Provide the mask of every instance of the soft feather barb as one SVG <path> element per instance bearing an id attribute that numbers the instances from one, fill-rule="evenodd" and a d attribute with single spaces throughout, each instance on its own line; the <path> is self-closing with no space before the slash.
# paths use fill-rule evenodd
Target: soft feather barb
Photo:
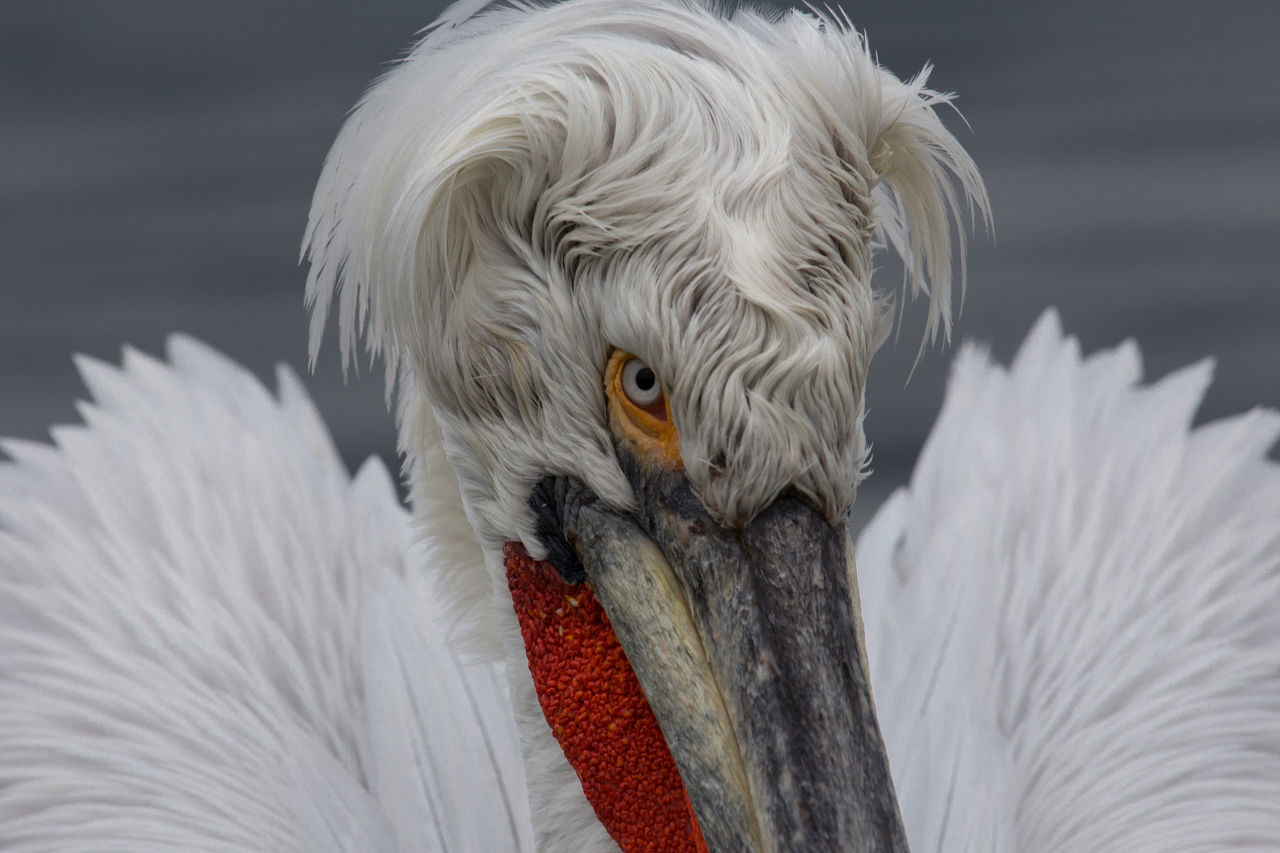
<path id="1" fill-rule="evenodd" d="M 724 16 L 699 3 L 658 0 L 571 0 L 554 6 L 458 7 L 364 98 L 336 140 L 316 191 L 305 242 L 314 359 L 331 306 L 336 309 L 343 359 L 351 362 L 361 336 L 371 353 L 385 357 L 389 379 L 402 377 L 429 398 L 483 545 L 517 537 L 538 552 L 525 502 L 531 482 L 547 472 L 578 472 L 606 501 L 625 506 L 632 500 L 601 425 L 600 372 L 611 345 L 639 354 L 671 381 L 670 394 L 690 477 L 712 512 L 731 523 L 746 520 L 784 488 L 794 488 L 836 517 L 849 507 L 866 456 L 861 422 L 866 365 L 888 329 L 887 296 L 870 288 L 872 246 L 883 241 L 904 254 L 910 291 L 930 294 L 929 335 L 948 334 L 954 262 L 965 242 L 955 223 L 966 205 L 986 216 L 986 195 L 974 164 L 936 113 L 951 97 L 928 90 L 924 73 L 905 83 L 877 65 L 862 36 L 840 19 L 793 12 L 775 20 L 747 10 Z"/>
<path id="2" fill-rule="evenodd" d="M 912 849 L 959 851 L 1168 851 L 1273 850 L 1280 833 L 1280 468 L 1266 454 L 1280 437 L 1280 413 L 1262 409 L 1192 429 L 1192 418 L 1209 384 L 1211 365 L 1205 361 L 1143 386 L 1138 351 L 1132 343 L 1084 358 L 1051 311 L 1042 318 L 1008 370 L 971 346 L 958 355 L 943 408 L 909 485 L 882 509 L 859 542 L 858 562 L 872 674 L 881 721 Z"/>
<path id="3" fill-rule="evenodd" d="M 571 0 L 553 8 L 526 2 L 495 8 L 494 0 L 461 0 L 448 9 L 409 55 L 365 95 L 332 148 L 316 191 L 301 254 L 311 263 L 306 300 L 312 312 L 310 353 L 315 362 L 331 305 L 337 306 L 343 364 L 352 364 L 361 335 L 371 354 L 386 356 L 389 380 L 414 336 L 413 294 L 417 287 L 448 287 L 450 245 L 466 235 L 448 234 L 440 259 L 411 258 L 433 196 L 456 190 L 458 139 L 474 133 L 473 117 L 492 107 L 493 83 L 529 92 L 531 107 L 540 85 L 555 82 L 520 75 L 530 64 L 513 61 L 531 49 L 552 52 L 565 39 L 594 40 L 602 50 L 618 35 L 648 38 L 679 50 L 700 51 L 736 72 L 761 58 L 753 48 L 765 47 L 821 107 L 842 137 L 840 154 L 863 173 L 879 229 L 906 264 L 910 291 L 930 295 L 927 334 L 950 334 L 953 268 L 964 271 L 964 232 L 952 233 L 965 207 L 989 223 L 989 200 L 975 164 L 936 114 L 955 97 L 927 88 L 931 65 L 904 83 L 878 66 L 863 37 L 843 15 L 792 11 L 779 21 L 745 10 L 725 17 L 695 0 Z M 393 216 L 410 220 L 394 234 L 399 243 L 372 240 Z M 443 280 L 415 281 L 412 273 L 443 272 Z M 604 140 L 581 139 L 573 149 L 583 152 Z M 606 134 L 609 129 L 583 122 L 577 129 Z M 517 147 L 491 154 L 520 157 Z M 724 50 L 709 50 L 712 40 L 728 44 Z M 374 246 L 394 252 L 380 257 Z"/>
<path id="4" fill-rule="evenodd" d="M 331 310 L 336 316 L 343 362 L 351 364 L 361 343 L 386 362 L 388 387 L 400 382 L 400 430 L 421 529 L 471 526 L 480 546 L 454 534 L 445 580 L 456 640 L 496 656 L 505 640 L 518 718 L 546 734 L 518 642 L 498 553 L 503 542 L 519 539 L 535 558 L 545 554 L 527 505 L 532 484 L 546 475 L 573 474 L 614 507 L 632 506 L 631 490 L 614 457 L 601 390 L 603 367 L 613 347 L 633 353 L 655 368 L 667 392 L 688 477 L 712 515 L 729 524 L 743 523 L 789 488 L 836 519 L 851 505 L 867 454 L 862 425 L 866 372 L 892 320 L 887 296 L 871 289 L 872 251 L 884 243 L 904 253 L 911 292 L 929 292 L 929 335 L 947 333 L 955 255 L 964 253 L 957 220 L 966 202 L 985 216 L 986 196 L 974 165 L 937 114 L 950 97 L 927 90 L 923 75 L 905 83 L 878 66 L 861 35 L 835 16 L 721 14 L 708 4 L 675 0 L 572 0 L 556 5 L 454 5 L 413 51 L 366 94 L 338 136 L 317 186 L 305 239 L 313 360 Z M 537 837 L 551 849 L 584 849 L 580 832 L 602 833 L 554 739 L 528 740 Z"/>
<path id="5" fill-rule="evenodd" d="M 98 849 L 159 850 L 532 850 L 528 805 L 516 736 L 499 670 L 463 665 L 433 629 L 441 614 L 427 576 L 410 566 L 434 566 L 447 546 L 410 547 L 407 517 L 385 468 L 373 459 L 352 479 L 298 379 L 282 367 L 275 397 L 247 371 L 190 338 L 173 337 L 167 364 L 128 350 L 121 370 L 83 357 L 77 362 L 95 401 L 81 406 L 85 425 L 54 429 L 55 447 L 7 440 L 0 472 L 0 848 L 17 853 Z"/>

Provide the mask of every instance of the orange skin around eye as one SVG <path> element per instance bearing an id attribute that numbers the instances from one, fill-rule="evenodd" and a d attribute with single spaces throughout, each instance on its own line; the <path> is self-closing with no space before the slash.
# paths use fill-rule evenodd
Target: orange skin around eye
<path id="1" fill-rule="evenodd" d="M 683 467 L 678 434 L 671 418 L 670 408 L 665 393 L 652 404 L 642 407 L 631 401 L 623 389 L 623 368 L 634 356 L 620 349 L 615 349 L 608 362 L 605 374 L 605 391 L 609 406 L 610 426 L 615 436 L 628 443 L 638 458 L 656 466 L 669 469 L 679 469 Z"/>

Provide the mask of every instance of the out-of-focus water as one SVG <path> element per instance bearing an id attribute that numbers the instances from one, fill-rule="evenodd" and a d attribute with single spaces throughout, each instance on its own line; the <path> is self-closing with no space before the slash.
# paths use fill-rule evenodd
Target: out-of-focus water
<path id="1" fill-rule="evenodd" d="M 171 330 L 187 331 L 219 347 L 264 377 L 282 360 L 305 372 L 305 323 L 297 251 L 314 178 L 343 117 L 365 86 L 442 7 L 436 3 L 334 4 L 77 0 L 9 4 L 0 27 L 0 435 L 44 438 L 51 423 L 77 420 L 72 401 L 83 393 L 69 358 L 74 351 L 116 360 L 123 342 L 157 353 Z M 847 6 L 886 66 L 905 76 L 934 61 L 933 86 L 956 91 L 972 132 L 953 122 L 986 176 L 996 217 L 996 242 L 979 235 L 970 252 L 968 295 L 957 328 L 960 337 L 985 341 L 1006 360 L 1042 309 L 1054 304 L 1088 351 L 1136 337 L 1152 376 L 1212 354 L 1219 363 L 1202 418 L 1280 403 L 1280 66 L 1276 50 L 1280 5 L 1269 0 L 1045 4 L 876 1 Z M 917 305 L 873 369 L 868 430 L 876 448 L 876 472 L 859 501 L 860 518 L 906 476 L 939 406 L 950 351 L 929 351 L 905 388 L 924 318 Z M 383 406 L 380 368 L 344 386 L 331 348 L 308 383 L 350 464 L 376 452 L 394 460 L 392 423 Z"/>

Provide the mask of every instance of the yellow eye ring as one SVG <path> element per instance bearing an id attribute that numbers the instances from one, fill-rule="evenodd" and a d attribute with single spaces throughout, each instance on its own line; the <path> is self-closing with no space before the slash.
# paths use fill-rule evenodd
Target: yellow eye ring
<path id="1" fill-rule="evenodd" d="M 682 468 L 678 436 L 671 418 L 668 402 L 656 372 L 641 360 L 623 350 L 614 349 L 605 370 L 605 389 L 609 410 L 611 430 L 617 439 L 627 444 L 641 460 L 667 468 Z"/>

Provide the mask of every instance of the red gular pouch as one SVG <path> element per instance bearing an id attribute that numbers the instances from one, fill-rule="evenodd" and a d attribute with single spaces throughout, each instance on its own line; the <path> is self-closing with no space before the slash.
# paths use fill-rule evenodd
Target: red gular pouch
<path id="1" fill-rule="evenodd" d="M 588 584 L 567 584 L 550 562 L 533 560 L 519 542 L 508 542 L 504 548 L 504 564 L 534 684 L 544 715 L 601 823 L 625 853 L 707 853 L 707 847 L 675 763 L 648 702 L 605 613 Z"/>

